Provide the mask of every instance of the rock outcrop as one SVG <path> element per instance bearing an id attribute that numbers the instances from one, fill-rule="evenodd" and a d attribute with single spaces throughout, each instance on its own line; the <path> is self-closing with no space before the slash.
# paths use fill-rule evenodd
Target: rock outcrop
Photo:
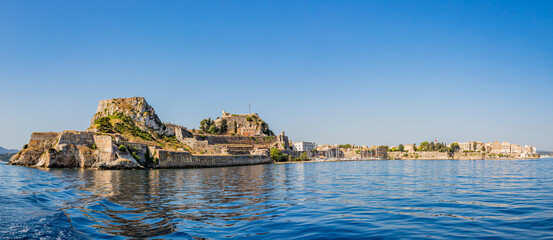
<path id="1" fill-rule="evenodd" d="M 91 127 L 93 128 L 97 120 L 104 117 L 114 116 L 120 114 L 129 117 L 137 127 L 144 131 L 159 135 L 169 135 L 170 132 L 167 128 L 161 121 L 153 109 L 146 101 L 143 97 L 134 97 L 132 98 L 120 98 L 104 100 L 100 101 L 96 112 L 91 121 Z"/>

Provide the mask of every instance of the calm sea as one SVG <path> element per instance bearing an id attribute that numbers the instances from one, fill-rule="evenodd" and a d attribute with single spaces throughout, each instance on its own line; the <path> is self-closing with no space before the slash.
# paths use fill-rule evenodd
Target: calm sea
<path id="1" fill-rule="evenodd" d="M 0 164 L 0 237 L 6 239 L 93 239 L 106 238 L 121 239 L 136 238 L 197 239 L 209 238 L 292 239 L 326 239 L 347 238 L 388 239 L 553 239 L 553 159 L 531 160 L 400 160 L 283 164 L 201 169 L 125 170 L 102 171 L 73 169 L 38 169 Z"/>

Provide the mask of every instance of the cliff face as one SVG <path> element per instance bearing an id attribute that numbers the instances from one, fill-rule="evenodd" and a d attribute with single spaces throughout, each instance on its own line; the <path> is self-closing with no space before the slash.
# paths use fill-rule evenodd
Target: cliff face
<path id="1" fill-rule="evenodd" d="M 111 136 L 101 135 L 97 135 L 91 132 L 65 131 L 60 133 L 48 132 L 50 133 L 42 133 L 36 132 L 31 135 L 31 139 L 25 148 L 11 158 L 9 164 L 39 167 L 69 167 L 92 168 L 143 168 L 138 160 L 146 158 L 147 151 L 127 147 L 128 143 L 117 143 L 118 139 Z"/>
<path id="2" fill-rule="evenodd" d="M 106 117 L 120 115 L 129 117 L 136 126 L 142 130 L 158 136 L 171 134 L 167 128 L 161 121 L 153 109 L 146 101 L 143 97 L 134 97 L 132 98 L 120 98 L 104 100 L 100 101 L 97 110 L 92 119 L 90 124 L 91 128 L 95 128 L 99 119 Z"/>

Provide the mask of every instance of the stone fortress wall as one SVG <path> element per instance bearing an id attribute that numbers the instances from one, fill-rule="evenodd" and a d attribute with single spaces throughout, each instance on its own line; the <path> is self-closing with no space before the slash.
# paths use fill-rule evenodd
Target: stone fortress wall
<path id="1" fill-rule="evenodd" d="M 65 131 L 60 133 L 33 133 L 30 143 L 25 150 L 13 156 L 9 163 L 21 165 L 40 167 L 65 167 L 111 169 L 152 167 L 157 168 L 196 167 L 212 167 L 270 163 L 270 158 L 265 153 L 256 154 L 238 155 L 192 154 L 186 151 L 165 150 L 155 146 L 150 146 L 146 144 L 126 141 L 121 136 L 103 135 L 91 132 Z M 148 163 L 146 159 L 157 159 L 157 162 Z M 127 150 L 120 150 L 123 144 Z"/>
<path id="2" fill-rule="evenodd" d="M 54 132 L 35 132 L 31 134 L 31 137 L 29 143 L 28 142 L 28 147 L 40 147 L 49 148 L 54 146 L 57 142 L 60 136 L 60 133 Z"/>
<path id="3" fill-rule="evenodd" d="M 220 126 L 223 119 L 227 121 L 228 131 L 230 133 L 234 133 L 235 131 L 235 122 L 237 128 L 238 128 L 235 133 L 240 134 L 240 129 L 243 128 L 254 128 L 258 131 L 256 131 L 256 135 L 260 135 L 262 134 L 259 130 L 259 126 L 255 120 L 260 119 L 258 114 L 256 113 L 244 114 L 233 114 L 226 112 L 223 109 L 222 116 L 214 121 L 216 122 L 217 126 Z M 252 119 L 252 121 L 247 121 L 248 117 Z"/>
<path id="4" fill-rule="evenodd" d="M 239 156 L 221 155 L 193 155 L 185 151 L 180 152 L 161 150 L 156 153 L 156 156 L 159 160 L 158 168 L 183 168 L 206 167 L 217 167 L 234 166 L 243 165 L 260 164 L 271 163 L 272 161 L 267 155 L 243 155 Z"/>

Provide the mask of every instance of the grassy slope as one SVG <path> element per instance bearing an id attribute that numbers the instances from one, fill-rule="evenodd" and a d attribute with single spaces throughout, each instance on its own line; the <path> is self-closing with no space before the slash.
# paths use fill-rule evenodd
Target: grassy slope
<path id="1" fill-rule="evenodd" d="M 111 115 L 107 117 L 103 117 L 96 120 L 91 128 L 98 129 L 100 134 L 109 134 L 118 133 L 123 135 L 133 142 L 137 142 L 147 144 L 151 146 L 159 146 L 165 149 L 171 149 L 175 150 L 179 148 L 182 148 L 190 151 L 190 148 L 184 144 L 180 143 L 175 136 L 167 136 L 163 135 L 161 136 L 155 133 L 144 131 L 137 127 L 129 117 L 121 114 Z"/>

